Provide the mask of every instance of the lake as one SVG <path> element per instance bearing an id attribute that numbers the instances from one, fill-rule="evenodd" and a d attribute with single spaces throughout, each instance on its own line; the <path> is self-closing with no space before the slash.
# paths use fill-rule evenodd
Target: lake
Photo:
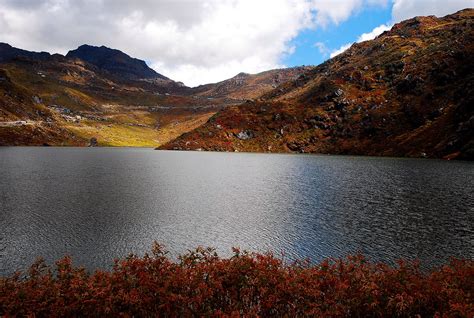
<path id="1" fill-rule="evenodd" d="M 400 258 L 420 259 L 424 268 L 444 264 L 451 257 L 474 258 L 474 163 L 433 160 L 337 156 L 159 151 L 150 149 L 6 147 L 0 149 L 0 275 L 7 275 L 18 269 L 25 269 L 40 255 L 50 263 L 66 254 L 72 255 L 75 264 L 91 269 L 111 267 L 114 258 L 149 251 L 153 241 L 163 242 L 173 257 L 199 245 L 215 247 L 222 256 L 230 255 L 232 245 L 252 251 L 284 253 L 285 259 L 308 258 L 316 262 L 328 257 L 338 257 L 359 251 L 373 260 L 391 263 Z"/>

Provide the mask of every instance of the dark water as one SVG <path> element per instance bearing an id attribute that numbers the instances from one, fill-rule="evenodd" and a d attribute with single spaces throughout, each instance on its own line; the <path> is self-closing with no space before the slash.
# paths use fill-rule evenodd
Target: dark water
<path id="1" fill-rule="evenodd" d="M 5 275 L 31 264 L 37 256 L 44 256 L 49 263 L 69 253 L 75 262 L 88 268 L 107 268 L 115 257 L 124 256 L 132 252 L 141 254 L 150 249 L 154 240 L 164 243 L 174 256 L 199 245 L 216 247 L 222 255 L 227 255 L 233 245 L 253 251 L 284 251 L 287 259 L 310 257 L 314 262 L 330 256 L 343 256 L 349 253 L 362 252 L 374 260 L 392 262 L 399 258 L 419 258 L 426 267 L 440 265 L 452 256 L 474 259 L 474 167 L 473 163 L 424 160 L 326 156 L 171 152 L 156 151 L 147 149 L 63 148 L 0 148 L 0 275 Z"/>

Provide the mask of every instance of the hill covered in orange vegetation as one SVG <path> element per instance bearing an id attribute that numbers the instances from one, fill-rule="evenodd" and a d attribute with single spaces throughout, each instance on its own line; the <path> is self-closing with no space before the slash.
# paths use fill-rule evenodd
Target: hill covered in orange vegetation
<path id="1" fill-rule="evenodd" d="M 474 151 L 474 10 L 468 9 L 442 18 L 433 17 L 418 17 L 398 23 L 390 30 L 373 40 L 355 44 L 347 51 L 313 69 L 309 69 L 297 78 L 281 84 L 257 100 L 221 110 L 202 126 L 161 147 L 161 149 L 231 151 L 317 153 L 473 159 Z"/>

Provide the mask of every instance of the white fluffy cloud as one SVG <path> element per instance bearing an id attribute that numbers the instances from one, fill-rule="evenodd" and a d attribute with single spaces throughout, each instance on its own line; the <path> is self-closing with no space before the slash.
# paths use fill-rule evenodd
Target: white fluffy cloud
<path id="1" fill-rule="evenodd" d="M 344 45 L 343 45 L 338 49 L 335 50 L 330 53 L 330 58 L 332 58 L 344 52 L 349 49 L 352 45 L 354 43 L 349 43 Z"/>
<path id="2" fill-rule="evenodd" d="M 431 15 L 442 16 L 453 13 L 462 9 L 474 7 L 474 0 L 397 0 L 393 0 L 392 15 L 392 22 L 385 24 L 383 24 L 375 28 L 370 32 L 360 35 L 356 41 L 357 43 L 374 39 L 376 37 L 385 31 L 390 30 L 393 24 L 416 16 L 422 16 Z M 338 49 L 331 52 L 330 57 L 335 57 L 350 48 L 353 43 L 348 43 L 343 45 Z"/>
<path id="3" fill-rule="evenodd" d="M 391 29 L 392 25 L 384 24 L 381 25 L 375 28 L 370 32 L 366 33 L 364 33 L 358 37 L 357 42 L 356 40 L 357 43 L 374 39 L 375 38 L 379 35 L 383 33 L 383 32 Z M 336 56 L 342 53 L 351 47 L 353 43 L 349 43 L 342 46 L 338 49 L 331 52 L 330 56 L 331 58 Z"/>
<path id="4" fill-rule="evenodd" d="M 390 30 L 393 25 L 389 24 L 383 24 L 375 28 L 370 32 L 361 34 L 356 42 L 361 42 L 371 40 L 375 38 L 379 35 L 386 31 Z"/>
<path id="5" fill-rule="evenodd" d="M 364 6 L 386 5 L 387 0 L 265 0 L 258 1 L 246 0 L 210 0 L 206 1 L 188 0 L 131 0 L 0 0 L 0 40 L 21 48 L 32 50 L 64 53 L 82 44 L 104 45 L 122 50 L 132 56 L 144 59 L 160 73 L 191 86 L 226 79 L 242 71 L 252 73 L 283 66 L 280 62 L 284 56 L 293 52 L 291 42 L 301 30 L 341 23 Z"/>

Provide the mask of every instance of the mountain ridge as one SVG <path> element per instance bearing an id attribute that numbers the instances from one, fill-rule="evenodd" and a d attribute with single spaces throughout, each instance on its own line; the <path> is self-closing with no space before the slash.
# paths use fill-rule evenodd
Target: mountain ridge
<path id="1" fill-rule="evenodd" d="M 51 54 L 47 52 L 37 52 L 29 51 L 21 49 L 14 47 L 7 43 L 0 42 L 0 62 L 7 62 L 12 60 L 16 58 L 27 58 L 43 60 L 51 58 Z"/>
<path id="2" fill-rule="evenodd" d="M 228 97 L 238 99 L 254 99 L 258 98 L 265 93 L 273 89 L 280 84 L 297 78 L 307 71 L 313 69 L 313 66 L 299 66 L 295 67 L 284 68 L 269 70 L 254 74 L 251 74 L 242 72 L 231 78 L 215 83 L 206 84 L 193 88 L 193 93 L 201 96 L 218 97 Z"/>

